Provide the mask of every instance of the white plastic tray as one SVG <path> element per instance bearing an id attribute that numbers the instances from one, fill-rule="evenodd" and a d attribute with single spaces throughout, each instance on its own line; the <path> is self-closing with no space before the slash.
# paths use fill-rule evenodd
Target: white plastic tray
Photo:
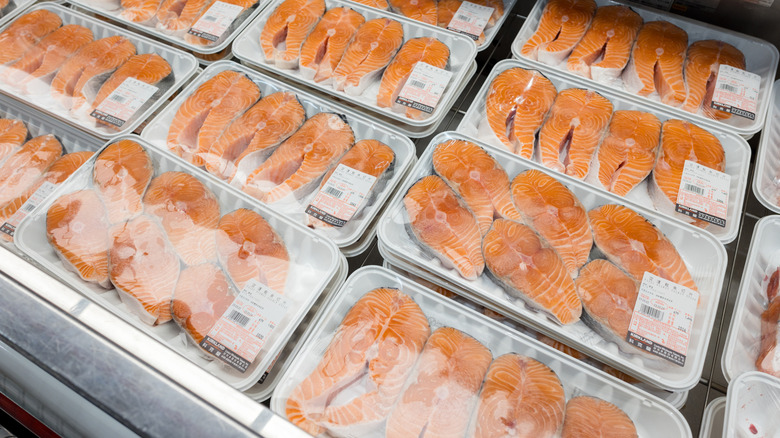
<path id="1" fill-rule="evenodd" d="M 469 299 L 563 342 L 592 357 L 654 386 L 671 391 L 684 391 L 693 388 L 701 376 L 727 264 L 727 257 L 723 245 L 712 235 L 694 227 L 660 215 L 632 202 L 593 188 L 566 175 L 552 174 L 575 194 L 587 210 L 606 204 L 622 204 L 638 212 L 660 229 L 675 246 L 686 263 L 700 293 L 700 302 L 695 315 L 685 366 L 681 367 L 661 360 L 644 360 L 638 355 L 630 355 L 620 352 L 616 344 L 604 340 L 581 321 L 567 326 L 562 326 L 541 313 L 534 311 L 521 302 L 511 299 L 501 287 L 483 275 L 472 281 L 466 280 L 453 269 L 445 268 L 440 261 L 429 256 L 407 230 L 408 219 L 398 196 L 382 218 L 378 230 L 380 248 L 396 260 L 402 260 L 412 268 L 401 267 L 430 281 L 435 281 L 425 276 L 427 271 L 444 279 L 456 287 L 454 292 L 465 291 Z M 463 139 L 481 143 L 458 133 L 447 132 L 436 135 L 398 193 L 406 193 L 409 187 L 421 177 L 432 173 L 431 158 L 435 145 L 450 139 Z M 489 150 L 490 154 L 504 167 L 510 178 L 527 169 L 535 169 L 551 174 L 543 167 L 503 151 Z"/>
<path id="2" fill-rule="evenodd" d="M 727 396 L 723 436 L 730 438 L 776 438 L 780 427 L 780 379 L 759 372 L 747 372 L 736 378 L 729 386 Z"/>
<path id="3" fill-rule="evenodd" d="M 725 172 L 731 176 L 727 215 L 725 228 L 710 223 L 705 230 L 712 233 L 722 242 L 729 243 L 736 239 L 740 229 L 741 213 L 747 187 L 747 176 L 750 164 L 751 148 L 744 139 L 728 130 L 716 129 L 710 126 L 703 126 L 721 142 L 725 152 Z M 460 123 L 457 130 L 502 150 L 506 149 L 487 124 L 485 104 L 492 81 L 502 72 L 517 67 L 534 70 L 535 66 L 525 59 L 519 60 L 504 60 L 496 64 Z M 677 117 L 671 117 L 665 109 L 660 109 L 650 103 L 630 100 L 595 82 L 585 84 L 575 81 L 558 71 L 548 71 L 543 74 L 555 85 L 558 92 L 570 88 L 586 88 L 598 92 L 611 101 L 615 110 L 637 110 L 652 113 L 662 121 Z M 650 176 L 630 192 L 625 198 L 642 205 L 653 206 L 653 201 L 647 192 Z M 698 124 L 698 120 L 694 120 L 691 114 L 683 112 L 680 118 Z M 592 186 L 602 191 L 606 189 Z"/>
<path id="4" fill-rule="evenodd" d="M 780 55 L 775 46 L 763 40 L 712 25 L 625 1 L 609 0 L 594 0 L 598 6 L 625 4 L 629 6 L 643 18 L 645 23 L 658 20 L 670 22 L 688 32 L 688 43 L 706 39 L 715 39 L 731 44 L 742 52 L 745 56 L 747 70 L 761 77 L 760 91 L 755 120 L 734 116 L 724 121 L 718 121 L 661 103 L 656 92 L 647 97 L 642 97 L 625 90 L 620 79 L 609 87 L 616 92 L 641 102 L 648 103 L 668 112 L 678 118 L 691 117 L 701 125 L 717 126 L 721 129 L 726 129 L 748 138 L 762 129 Z M 521 58 L 520 53 L 523 45 L 536 31 L 547 0 L 538 0 L 519 32 L 512 45 L 512 52 L 515 58 Z M 568 72 L 564 61 L 562 65 L 553 67 L 539 62 L 523 58 L 536 68 L 546 71 L 556 70 L 568 78 L 575 78 L 585 84 L 596 84 L 595 81 Z"/>
<path id="5" fill-rule="evenodd" d="M 777 202 L 780 198 L 780 89 L 780 80 L 777 80 L 774 87 L 766 118 L 766 126 L 761 134 L 759 150 L 756 158 L 755 171 L 753 178 L 753 192 L 757 199 L 767 208 L 776 213 L 780 213 L 780 206 Z"/>
<path id="6" fill-rule="evenodd" d="M 299 323 L 324 289 L 337 274 L 341 264 L 341 255 L 332 243 L 315 235 L 311 230 L 293 223 L 270 209 L 257 205 L 250 197 L 210 177 L 194 173 L 190 165 L 172 154 L 158 150 L 136 136 L 124 136 L 144 146 L 155 166 L 155 176 L 167 171 L 180 171 L 195 174 L 216 196 L 220 203 L 221 215 L 241 207 L 259 212 L 276 231 L 285 243 L 290 257 L 290 272 L 284 294 L 292 303 L 288 312 L 262 348 L 259 355 L 246 372 L 242 374 L 216 360 L 207 360 L 200 349 L 186 342 L 177 325 L 171 322 L 153 327 L 145 324 L 121 302 L 115 290 L 107 290 L 93 284 L 82 281 L 78 275 L 66 268 L 48 242 L 45 231 L 46 213 L 53 202 L 61 196 L 90 186 L 93 167 L 97 154 L 54 191 L 50 197 L 22 222 L 17 230 L 15 242 L 21 251 L 81 293 L 115 313 L 239 390 L 247 389 L 257 381 L 283 347 Z"/>
<path id="7" fill-rule="evenodd" d="M 283 376 L 273 395 L 271 409 L 284 417 L 287 397 L 297 385 L 317 364 L 346 312 L 366 293 L 378 287 L 393 287 L 412 297 L 428 318 L 432 330 L 442 326 L 452 327 L 469 334 L 489 348 L 494 357 L 509 353 L 516 353 L 533 358 L 549 366 L 561 380 L 568 399 L 574 395 L 589 395 L 609 401 L 623 410 L 635 423 L 639 436 L 690 437 L 692 433 L 680 412 L 665 402 L 617 379 L 595 370 L 531 338 L 513 331 L 493 320 L 396 274 L 377 266 L 363 267 L 351 275 L 341 289 L 323 311 L 323 315 L 307 338 L 301 350 Z"/>
<path id="8" fill-rule="evenodd" d="M 0 26 L 1 26 L 12 20 L 31 5 L 35 3 L 36 0 L 11 0 L 6 8 L 3 9 L 4 13 L 3 15 L 0 15 Z"/>
<path id="9" fill-rule="evenodd" d="M 723 438 L 723 431 L 726 402 L 726 397 L 720 397 L 710 402 L 705 409 L 699 434 L 699 438 Z"/>

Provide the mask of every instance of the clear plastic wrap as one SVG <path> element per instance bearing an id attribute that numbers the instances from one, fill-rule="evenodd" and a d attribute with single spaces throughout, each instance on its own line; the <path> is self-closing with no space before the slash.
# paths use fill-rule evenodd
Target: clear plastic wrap
<path id="1" fill-rule="evenodd" d="M 780 417 L 776 414 L 780 408 L 780 379 L 758 372 L 746 372 L 738 377 L 730 384 L 726 399 L 725 418 L 723 429 L 723 436 L 738 438 L 759 437 L 774 437 L 780 428 Z"/>
<path id="2" fill-rule="evenodd" d="M 753 180 L 753 193 L 764 206 L 776 213 L 780 213 L 780 146 L 780 102 L 780 92 L 778 88 L 780 81 L 777 81 L 773 90 L 772 97 L 767 114 L 766 125 L 762 133 L 756 160 L 755 173 Z"/>

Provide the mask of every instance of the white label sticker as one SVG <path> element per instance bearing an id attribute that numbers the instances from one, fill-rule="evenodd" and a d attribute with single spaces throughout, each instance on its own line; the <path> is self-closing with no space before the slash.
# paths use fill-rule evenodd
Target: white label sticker
<path id="1" fill-rule="evenodd" d="M 476 41 L 482 33 L 489 21 L 494 11 L 494 8 L 475 4 L 467 1 L 463 1 L 446 28 L 467 35 Z"/>
<path id="2" fill-rule="evenodd" d="M 200 344 L 202 348 L 241 372 L 245 372 L 257 356 L 265 342 L 284 317 L 290 305 L 289 301 L 281 294 L 277 293 L 255 279 L 249 281 L 244 288 L 209 332 Z"/>
<path id="3" fill-rule="evenodd" d="M 397 103 L 428 113 L 432 113 L 452 77 L 452 73 L 446 70 L 435 67 L 423 62 L 418 62 L 414 67 L 396 100 Z"/>
<path id="4" fill-rule="evenodd" d="M 306 213 L 333 226 L 342 227 L 352 218 L 369 194 L 377 178 L 373 176 L 349 167 L 340 163 L 307 208 Z"/>
<path id="5" fill-rule="evenodd" d="M 725 228 L 726 223 L 730 182 L 730 175 L 707 167 L 686 159 L 676 201 L 676 212 L 684 214 Z"/>
<path id="6" fill-rule="evenodd" d="M 716 84 L 711 103 L 712 108 L 753 120 L 755 119 L 761 79 L 759 75 L 727 65 L 721 64 L 719 68 Z"/>
<path id="7" fill-rule="evenodd" d="M 128 77 L 98 105 L 96 109 L 92 111 L 91 116 L 101 121 L 108 123 L 117 127 L 122 127 L 159 89 L 155 86 L 151 85 L 132 77 Z"/>
<path id="8" fill-rule="evenodd" d="M 16 229 L 21 221 L 48 197 L 53 191 L 57 185 L 46 180 L 27 200 L 0 228 L 0 232 L 7 234 L 9 236 L 13 237 Z"/>
<path id="9" fill-rule="evenodd" d="M 244 8 L 238 5 L 226 3 L 221 1 L 215 1 L 206 12 L 188 31 L 189 34 L 214 42 L 218 41 L 220 38 L 231 25 L 235 19 L 240 15 Z"/>
<path id="10" fill-rule="evenodd" d="M 699 297 L 699 293 L 693 290 L 645 271 L 641 284 L 632 316 L 626 341 L 648 352 L 663 358 L 680 366 L 684 366 L 687 354 L 688 346 Z"/>

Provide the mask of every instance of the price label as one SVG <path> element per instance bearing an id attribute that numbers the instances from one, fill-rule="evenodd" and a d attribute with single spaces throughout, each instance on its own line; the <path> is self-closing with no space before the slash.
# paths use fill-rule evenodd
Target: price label
<path id="1" fill-rule="evenodd" d="M 21 221 L 48 197 L 53 191 L 57 185 L 48 181 L 45 181 L 9 219 L 0 227 L 0 231 L 8 236 L 13 237 L 16 229 Z"/>
<path id="2" fill-rule="evenodd" d="M 759 75 L 727 65 L 721 64 L 719 68 L 716 84 L 712 99 L 711 106 L 714 109 L 723 111 L 752 120 L 755 120 L 761 80 Z"/>
<path id="3" fill-rule="evenodd" d="M 726 223 L 730 181 L 730 175 L 704 166 L 686 159 L 678 193 L 675 211 L 725 228 Z"/>
<path id="4" fill-rule="evenodd" d="M 241 6 L 220 1 L 215 1 L 206 12 L 188 31 L 189 34 L 214 42 L 218 41 L 244 9 Z"/>
<path id="5" fill-rule="evenodd" d="M 452 77 L 452 73 L 446 70 L 438 68 L 423 62 L 418 62 L 414 67 L 408 79 L 397 97 L 395 102 L 427 113 L 432 113 Z"/>
<path id="6" fill-rule="evenodd" d="M 377 178 L 340 163 L 307 208 L 306 213 L 324 222 L 337 227 L 342 227 L 353 217 L 369 194 Z"/>
<path id="7" fill-rule="evenodd" d="M 118 127 L 122 127 L 150 98 L 152 98 L 159 89 L 155 86 L 151 85 L 132 77 L 128 77 L 107 97 L 100 103 L 96 109 L 92 111 L 91 116 L 99 120 Z"/>
<path id="8" fill-rule="evenodd" d="M 489 21 L 494 11 L 494 8 L 475 4 L 467 1 L 463 1 L 454 15 L 447 27 L 449 29 L 467 35 L 476 41 L 483 32 Z"/>

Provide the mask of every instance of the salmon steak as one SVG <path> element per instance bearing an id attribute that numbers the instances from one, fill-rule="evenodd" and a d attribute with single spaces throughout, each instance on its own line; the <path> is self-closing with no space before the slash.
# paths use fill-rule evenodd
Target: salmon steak
<path id="1" fill-rule="evenodd" d="M 132 56 L 107 79 L 100 88 L 95 98 L 92 102 L 92 109 L 96 108 L 117 88 L 128 78 L 132 78 L 151 85 L 156 85 L 165 79 L 170 77 L 172 73 L 172 69 L 169 63 L 157 54 L 144 54 Z"/>
<path id="2" fill-rule="evenodd" d="M 294 424 L 309 433 L 315 435 L 328 431 L 336 434 L 347 431 L 366 433 L 379 427 L 383 422 L 398 399 L 430 333 L 428 322 L 420 307 L 408 296 L 396 289 L 388 288 L 379 288 L 371 291 L 358 300 L 345 316 L 316 367 L 291 393 L 286 404 L 286 416 Z"/>
<path id="3" fill-rule="evenodd" d="M 612 103 L 598 93 L 581 89 L 571 88 L 559 92 L 544 124 L 541 129 L 539 139 L 539 154 L 542 164 L 547 167 L 578 179 L 582 179 L 588 174 L 593 156 L 608 126 L 613 110 Z"/>
<path id="4" fill-rule="evenodd" d="M 463 277 L 468 280 L 474 280 L 482 274 L 485 265 L 481 247 L 481 235 L 477 219 L 467 206 L 441 178 L 431 174 L 419 180 L 408 190 L 403 199 L 404 206 L 409 218 L 409 229 L 420 244 L 447 268 L 454 268 Z"/>
<path id="5" fill-rule="evenodd" d="M 694 290 L 698 289 L 683 260 L 674 246 L 663 233 L 645 218 L 630 208 L 621 205 L 607 204 L 589 211 L 588 214 L 596 246 L 607 259 L 623 269 L 636 280 L 641 282 L 645 271 Z"/>
<path id="6" fill-rule="evenodd" d="M 338 114 L 322 112 L 317 114 L 306 121 L 301 128 L 279 146 L 276 151 L 249 176 L 243 188 L 244 191 L 260 200 L 270 204 L 291 196 L 298 199 L 314 189 L 322 176 L 335 165 L 341 157 L 354 143 L 355 138 L 351 128 Z"/>
<path id="7" fill-rule="evenodd" d="M 182 271 L 173 294 L 171 305 L 172 318 L 185 332 L 195 345 L 199 345 L 216 323 L 224 314 L 235 298 L 226 276 L 220 267 L 211 263 L 191 266 Z"/>
<path id="8" fill-rule="evenodd" d="M 686 85 L 683 76 L 683 67 L 688 41 L 688 35 L 684 30 L 666 21 L 653 21 L 645 24 L 641 29 L 633 46 L 631 58 L 622 76 L 626 90 L 647 97 L 656 91 L 662 103 L 677 107 L 681 106 L 686 99 L 687 95 Z"/>
<path id="9" fill-rule="evenodd" d="M 162 4 L 162 0 L 121 0 L 120 4 L 122 9 L 118 16 L 130 21 L 141 24 L 152 24 L 156 17 L 158 10 Z"/>
<path id="10" fill-rule="evenodd" d="M 168 147 L 177 155 L 197 166 L 202 166 L 206 163 L 204 158 L 223 131 L 227 128 L 228 124 L 256 102 L 260 97 L 260 91 L 257 85 L 245 75 L 235 71 L 227 70 L 217 74 L 199 86 L 179 107 L 170 125 L 167 140 Z"/>
<path id="11" fill-rule="evenodd" d="M 0 118 L 0 166 L 25 143 L 28 135 L 28 131 L 26 125 L 21 120 L 13 119 L 4 119 Z"/>
<path id="12" fill-rule="evenodd" d="M 104 149 L 96 159 L 93 170 L 93 179 L 97 190 L 106 206 L 109 221 L 113 224 L 126 221 L 143 212 L 142 199 L 154 173 L 153 163 L 147 152 L 136 142 L 129 140 L 121 140 Z"/>
<path id="13" fill-rule="evenodd" d="M 299 68 L 301 76 L 305 79 L 324 84 L 330 83 L 333 73 L 345 52 L 348 46 L 359 27 L 365 23 L 365 19 L 360 13 L 348 8 L 339 7 L 330 9 L 326 12 L 306 39 L 300 50 Z"/>
<path id="14" fill-rule="evenodd" d="M 579 270 L 587 261 L 593 243 L 591 230 L 588 221 L 587 211 L 577 197 L 564 185 L 545 173 L 532 169 L 521 173 L 514 178 L 511 185 L 512 198 L 522 218 L 522 222 L 530 226 L 552 246 L 561 258 L 571 277 L 576 277 Z"/>
<path id="15" fill-rule="evenodd" d="M 53 135 L 48 134 L 31 139 L 7 159 L 0 168 L 0 206 L 4 206 L 29 190 L 35 183 L 62 155 L 62 146 L 58 139 Z"/>
<path id="16" fill-rule="evenodd" d="M 726 65 L 744 70 L 746 66 L 745 57 L 743 53 L 735 47 L 727 43 L 716 40 L 702 40 L 695 42 L 688 47 L 684 69 L 684 73 L 688 94 L 683 106 L 684 110 L 694 113 L 701 111 L 704 115 L 712 119 L 723 120 L 731 117 L 730 113 L 712 108 L 711 105 L 720 66 Z"/>
<path id="17" fill-rule="evenodd" d="M 425 345 L 418 362 L 400 399 L 387 420 L 385 437 L 390 438 L 417 437 L 447 437 L 464 436 L 467 431 L 471 414 L 484 378 L 492 359 L 490 350 L 474 338 L 460 331 L 450 327 L 442 327 L 433 332 Z"/>
<path id="18" fill-rule="evenodd" d="M 641 111 L 621 110 L 613 113 L 606 136 L 601 143 L 586 179 L 590 183 L 607 190 L 620 196 L 625 196 L 649 175 L 655 164 L 661 132 L 661 122 L 653 114 Z"/>
<path id="19" fill-rule="evenodd" d="M 359 28 L 333 73 L 332 77 L 334 88 L 338 91 L 345 91 L 348 95 L 359 96 L 380 75 L 382 71 L 393 59 L 404 41 L 404 33 L 403 26 L 397 21 L 385 18 L 380 18 L 368 21 Z"/>
<path id="20" fill-rule="evenodd" d="M 487 233 L 495 217 L 521 221 L 521 217 L 512 201 L 508 175 L 498 162 L 482 148 L 471 142 L 462 140 L 449 140 L 436 146 L 432 158 L 434 170 L 465 202 L 477 219 L 481 234 Z"/>
<path id="21" fill-rule="evenodd" d="M 233 28 L 236 24 L 241 22 L 241 17 L 259 1 L 257 0 L 219 0 L 224 3 L 241 7 L 242 9 L 225 32 L 221 35 L 216 36 L 219 38 L 217 41 L 222 40 L 224 36 L 229 34 L 229 30 Z M 185 41 L 191 44 L 205 46 L 212 45 L 216 43 L 215 41 L 197 36 L 187 32 L 184 36 Z M 216 1 L 202 10 L 191 26 L 193 26 L 207 14 Z M 211 17 L 207 17 L 206 19 L 207 23 Z"/>
<path id="22" fill-rule="evenodd" d="M 762 283 L 762 288 L 765 288 L 768 305 L 767 309 L 761 314 L 760 333 L 760 340 L 759 349 L 755 364 L 757 370 L 780 378 L 780 349 L 778 349 L 778 340 L 780 340 L 780 332 L 777 330 L 780 325 L 780 299 L 776 299 L 780 282 L 780 268 L 768 268 Z"/>
<path id="23" fill-rule="evenodd" d="M 483 250 L 486 266 L 494 278 L 511 296 L 521 299 L 531 307 L 544 312 L 562 324 L 571 324 L 579 321 L 583 309 L 573 281 L 562 259 L 552 246 L 528 226 L 509 220 L 497 219 L 483 239 Z"/>
<path id="24" fill-rule="evenodd" d="M 109 235 L 109 225 L 106 215 L 106 210 L 95 190 L 82 190 L 61 196 L 48 209 L 46 219 L 46 232 L 48 241 L 62 261 L 65 268 L 74 272 L 84 281 L 95 283 L 105 288 L 110 288 L 108 261 L 108 255 L 111 242 Z"/>
<path id="25" fill-rule="evenodd" d="M 276 65 L 279 69 L 293 69 L 298 67 L 302 46 L 325 12 L 325 0 L 284 0 L 267 19 L 260 36 L 260 45 L 266 62 Z"/>
<path id="26" fill-rule="evenodd" d="M 157 22 L 156 27 L 161 32 L 175 35 L 184 34 L 195 22 L 208 7 L 212 4 L 213 0 L 163 0 L 156 13 Z"/>
<path id="27" fill-rule="evenodd" d="M 290 268 L 290 258 L 285 245 L 283 241 L 270 224 L 259 214 L 253 211 L 245 209 L 239 209 L 223 216 L 219 221 L 216 236 L 216 244 L 218 256 L 220 262 L 233 282 L 241 290 L 250 280 L 254 279 L 264 284 L 277 293 L 284 294 L 288 272 Z"/>
<path id="28" fill-rule="evenodd" d="M 377 96 L 377 105 L 381 108 L 391 108 L 394 112 L 405 113 L 406 117 L 417 120 L 429 117 L 429 113 L 400 104 L 395 101 L 410 77 L 412 71 L 419 61 L 437 68 L 446 69 L 450 54 L 449 47 L 437 39 L 430 37 L 421 37 L 407 40 L 384 71 Z"/>
<path id="29" fill-rule="evenodd" d="M 512 68 L 502 72 L 492 81 L 486 100 L 486 113 L 487 121 L 492 131 L 498 139 L 509 151 L 526 159 L 531 159 L 534 154 L 535 136 L 541 126 L 557 95 L 557 91 L 554 85 L 538 71 L 519 68 Z"/>
<path id="30" fill-rule="evenodd" d="M 584 396 L 571 398 L 566 405 L 565 415 L 561 438 L 592 437 L 613 438 L 637 438 L 638 434 L 635 425 L 629 416 L 614 404 L 594 397 Z"/>
<path id="31" fill-rule="evenodd" d="M 62 20 L 54 13 L 44 9 L 40 9 L 23 15 L 12 22 L 0 35 L 0 47 L 4 47 L 0 55 L 0 66 L 18 60 L 23 57 L 25 53 L 38 43 L 43 38 L 57 29 L 62 25 Z"/>
<path id="32" fill-rule="evenodd" d="M 566 400 L 564 389 L 557 375 L 549 367 L 534 359 L 516 354 L 506 354 L 494 359 L 488 371 L 479 398 L 479 403 L 474 420 L 475 426 L 473 438 L 521 437 L 534 438 L 554 437 L 563 423 Z"/>
<path id="33" fill-rule="evenodd" d="M 521 49 L 521 55 L 527 58 L 541 62 L 545 64 L 556 66 L 564 61 L 584 36 L 590 25 L 597 8 L 596 3 L 592 0 L 549 0 L 544 9 L 536 31 L 525 43 Z"/>
<path id="34" fill-rule="evenodd" d="M 601 83 L 610 83 L 620 77 L 629 60 L 633 44 L 643 24 L 643 19 L 628 6 L 618 5 L 611 5 L 598 8 L 589 29 L 568 58 L 566 67 L 570 71 Z"/>
<path id="35" fill-rule="evenodd" d="M 390 7 L 386 0 L 356 0 L 356 3 L 375 8 L 383 10 L 388 10 Z"/>
<path id="36" fill-rule="evenodd" d="M 387 0 L 392 10 L 410 19 L 435 26 L 437 23 L 437 4 L 436 0 Z"/>

